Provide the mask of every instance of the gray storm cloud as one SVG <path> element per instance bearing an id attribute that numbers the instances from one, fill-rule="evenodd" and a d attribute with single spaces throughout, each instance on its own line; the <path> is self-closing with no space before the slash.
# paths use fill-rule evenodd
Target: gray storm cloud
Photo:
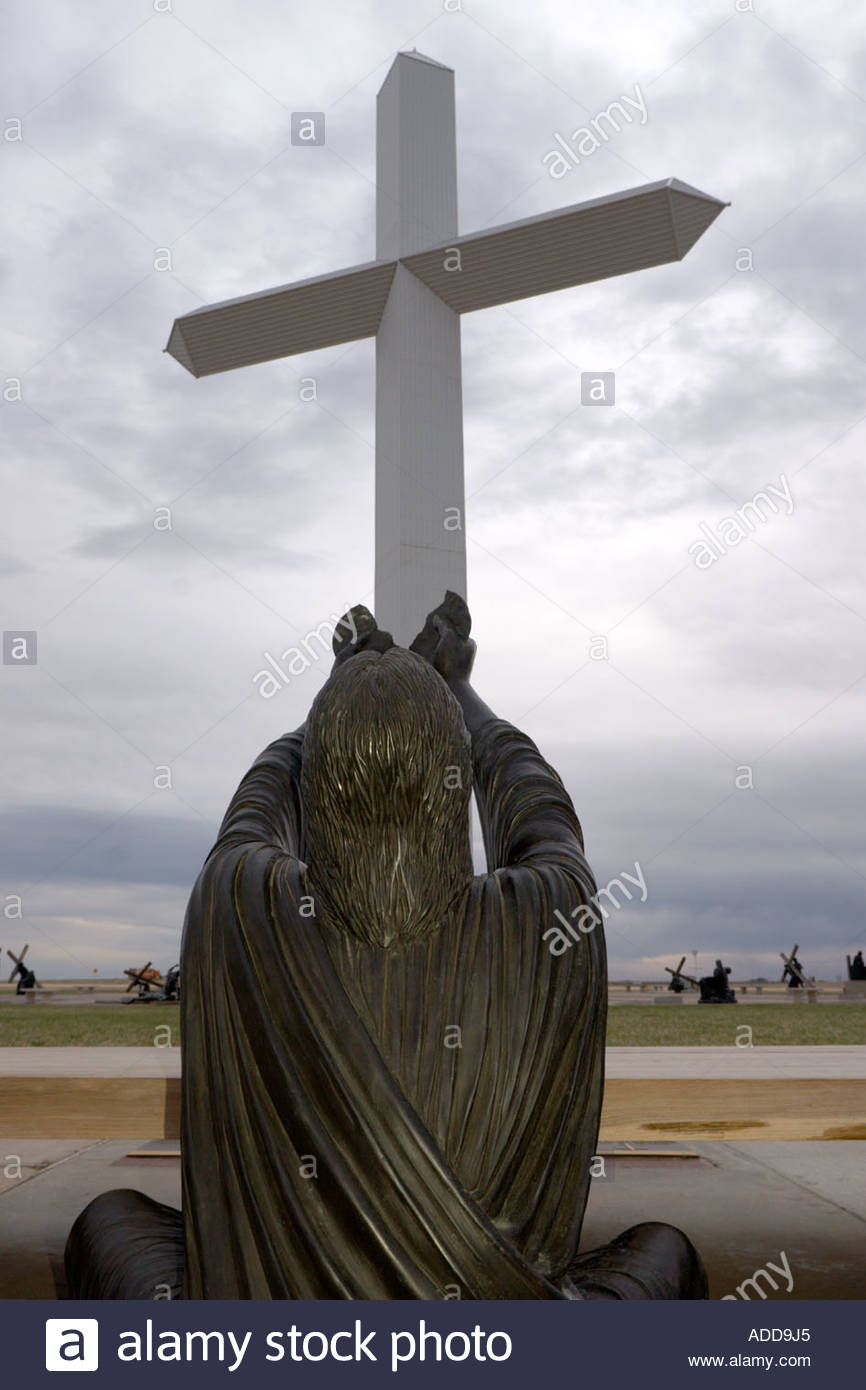
<path id="1" fill-rule="evenodd" d="M 274 0 L 171 6 L 99 0 L 69 20 L 59 0 L 17 10 L 4 51 L 2 321 L 3 629 L 38 632 L 37 665 L 3 669 L 5 786 L 0 894 L 23 896 L 26 920 L 3 922 L 2 947 L 27 928 L 41 973 L 115 971 L 139 956 L 175 959 L 186 895 L 233 789 L 260 748 L 302 720 L 327 671 L 317 662 L 268 702 L 252 684 L 264 652 L 285 649 L 349 603 L 373 601 L 373 350 L 366 342 L 196 382 L 162 352 L 173 318 L 202 304 L 367 260 L 373 252 L 375 95 L 395 51 L 414 47 L 456 68 L 461 228 L 466 232 L 673 174 L 733 203 L 683 263 L 466 317 L 463 324 L 470 598 L 478 644 L 477 681 L 487 702 L 534 737 L 571 789 L 600 882 L 640 861 L 649 894 L 608 921 L 611 974 L 639 976 L 687 950 L 728 957 L 736 973 L 760 973 L 796 939 L 809 969 L 833 978 L 863 935 L 864 857 L 859 826 L 866 611 L 862 579 L 864 338 L 860 209 L 866 124 L 866 59 L 857 14 L 827 1 L 799 8 L 762 0 L 759 16 L 717 6 L 611 4 L 599 15 L 559 3 L 332 2 L 288 12 Z M 784 472 L 793 502 L 700 573 L 687 550 L 702 523 L 712 527 Z M 555 131 L 572 131 L 637 85 L 647 111 L 558 181 L 541 162 Z M 616 371 L 616 407 L 581 409 L 580 371 Z M 325 110 L 326 143 L 315 150 L 289 144 L 292 110 Z M 301 400 L 300 378 L 313 376 L 318 402 Z M 753 768 L 752 788 L 735 785 L 741 767 Z"/>

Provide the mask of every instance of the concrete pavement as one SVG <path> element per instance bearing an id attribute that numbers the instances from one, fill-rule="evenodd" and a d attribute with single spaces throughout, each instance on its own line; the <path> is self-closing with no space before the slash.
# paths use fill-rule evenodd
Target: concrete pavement
<path id="1" fill-rule="evenodd" d="M 593 1178 L 582 1240 L 583 1250 L 603 1244 L 630 1225 L 646 1220 L 668 1221 L 683 1228 L 701 1252 L 709 1271 L 711 1296 L 761 1297 L 753 1285 L 743 1284 L 771 1262 L 791 1269 L 792 1289 L 758 1281 L 770 1298 L 863 1298 L 866 1294 L 866 1191 L 861 1177 L 866 1168 L 866 1142 L 761 1144 L 702 1142 L 688 1145 L 698 1158 L 605 1157 L 605 1175 Z M 134 1187 L 169 1205 L 180 1205 L 180 1165 L 177 1159 L 127 1157 L 141 1142 L 121 1140 L 71 1143 L 0 1139 L 0 1170 L 11 1154 L 21 1159 L 22 1176 L 0 1191 L 0 1298 L 53 1298 L 65 1294 L 62 1258 L 66 1237 L 77 1214 L 97 1194 L 115 1187 Z"/>
<path id="2" fill-rule="evenodd" d="M 759 1282 L 771 1298 L 866 1298 L 866 1143 L 853 1139 L 836 1142 L 688 1142 L 697 1158 L 641 1157 L 635 1144 L 632 1156 L 610 1158 L 611 1144 L 599 1146 L 606 1155 L 603 1175 L 593 1177 L 581 1248 L 592 1249 L 640 1220 L 665 1220 L 684 1229 L 701 1251 L 710 1272 L 711 1296 L 760 1297 L 749 1280 L 770 1262 L 791 1267 L 792 1290 Z M 141 1140 L 0 1139 L 0 1298 L 53 1298 L 65 1292 L 61 1256 L 72 1221 L 92 1197 L 114 1187 L 135 1187 L 170 1205 L 180 1205 L 180 1166 L 178 1158 L 130 1157 L 130 1152 L 143 1147 Z M 866 1047 L 726 1048 L 609 1048 L 606 1071 L 610 1079 L 708 1081 L 708 1093 L 735 1080 L 860 1082 L 866 1075 Z M 0 1048 L 0 1093 L 3 1078 L 172 1079 L 180 1076 L 179 1048 Z"/>
<path id="3" fill-rule="evenodd" d="M 606 1049 L 606 1075 L 611 1078 L 684 1079 L 773 1079 L 780 1076 L 795 1079 L 866 1079 L 866 1046 L 766 1047 L 730 1047 L 614 1047 Z M 181 1076 L 181 1053 L 178 1047 L 22 1047 L 0 1048 L 0 1077 L 67 1077 L 94 1078 L 157 1077 L 176 1078 Z"/>

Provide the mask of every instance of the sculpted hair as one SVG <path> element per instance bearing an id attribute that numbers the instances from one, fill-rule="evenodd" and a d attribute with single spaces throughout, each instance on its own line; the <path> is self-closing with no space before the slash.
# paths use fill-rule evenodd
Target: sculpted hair
<path id="1" fill-rule="evenodd" d="M 458 703 L 442 678 L 420 656 L 396 646 L 383 653 L 362 652 L 337 667 L 314 701 L 306 727 L 302 753 L 301 786 L 304 805 L 306 854 L 314 897 L 330 919 L 368 944 L 383 946 L 418 938 L 441 924 L 473 876 L 469 823 L 471 784 L 470 738 Z"/>

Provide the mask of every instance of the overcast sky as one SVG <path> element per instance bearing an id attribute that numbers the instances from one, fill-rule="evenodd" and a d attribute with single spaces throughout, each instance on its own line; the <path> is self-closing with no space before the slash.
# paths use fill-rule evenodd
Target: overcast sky
<path id="1" fill-rule="evenodd" d="M 693 950 L 702 973 L 720 953 L 738 975 L 775 975 L 795 939 L 807 970 L 832 979 L 864 938 L 863 747 L 866 608 L 863 579 L 866 317 L 863 313 L 863 193 L 866 170 L 866 52 L 861 15 L 849 3 L 749 0 L 610 0 L 602 7 L 556 0 L 327 0 L 289 7 L 275 0 L 34 0 L 3 15 L 2 282 L 3 630 L 39 634 L 36 665 L 3 665 L 5 802 L 0 840 L 1 947 L 25 942 L 41 976 L 116 974 L 127 965 L 176 961 L 186 898 L 237 782 L 264 744 L 301 722 L 328 669 L 323 659 L 266 701 L 252 680 L 264 662 L 355 602 L 373 603 L 374 350 L 368 341 L 197 381 L 162 351 L 174 318 L 203 304 L 366 261 L 374 257 L 375 97 L 396 51 L 415 48 L 456 70 L 460 227 L 465 233 L 673 175 L 732 203 L 683 262 L 463 318 L 470 603 L 478 646 L 476 685 L 495 711 L 527 731 L 565 779 L 583 823 L 589 856 L 601 884 L 640 863 L 648 895 L 609 917 L 611 976 L 646 979 Z M 646 108 L 557 180 L 543 156 L 626 94 Z M 616 405 L 580 407 L 580 372 L 615 371 Z M 726 520 L 771 485 L 784 497 L 740 538 Z M 324 146 L 290 145 L 292 111 L 325 111 Z M 318 402 L 300 401 L 300 379 L 316 378 Z M 720 539 L 709 563 L 701 526 Z"/>

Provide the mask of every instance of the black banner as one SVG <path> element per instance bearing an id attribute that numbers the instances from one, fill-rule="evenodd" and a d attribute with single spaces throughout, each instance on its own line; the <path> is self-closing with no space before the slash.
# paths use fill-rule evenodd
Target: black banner
<path id="1" fill-rule="evenodd" d="M 72 1370 L 94 1375 L 91 1384 L 120 1387 L 157 1383 L 201 1387 L 225 1383 L 233 1386 L 354 1387 L 494 1387 L 498 1390 L 533 1390 L 540 1375 L 570 1385 L 586 1384 L 588 1376 L 605 1385 L 699 1386 L 707 1375 L 749 1371 L 802 1383 L 817 1371 L 817 1385 L 842 1383 L 862 1358 L 862 1327 L 858 1302 L 754 1301 L 689 1303 L 613 1302 L 385 1302 L 156 1303 L 6 1302 L 0 1304 L 3 1382 L 31 1387 L 51 1383 L 54 1374 Z"/>

